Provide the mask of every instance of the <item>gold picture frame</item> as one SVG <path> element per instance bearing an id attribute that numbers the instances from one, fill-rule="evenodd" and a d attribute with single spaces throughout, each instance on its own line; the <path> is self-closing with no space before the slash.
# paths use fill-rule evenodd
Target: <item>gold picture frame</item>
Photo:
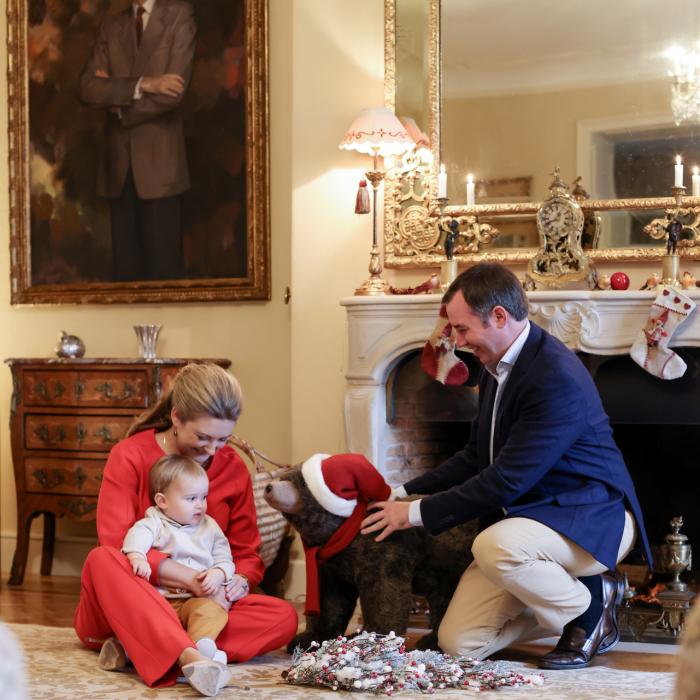
<path id="1" fill-rule="evenodd" d="M 103 19 L 128 9 L 132 3 L 116 0 L 78 4 L 70 11 L 63 3 L 42 3 L 37 0 L 8 0 L 7 14 L 11 283 L 11 304 L 25 304 L 238 301 L 270 299 L 269 144 L 268 85 L 268 0 L 235 0 L 231 3 L 191 0 L 197 33 L 206 37 L 194 55 L 192 79 L 182 103 L 191 187 L 183 196 L 183 274 L 173 279 L 136 279 L 118 282 L 109 273 L 109 226 L 105 234 L 104 206 L 88 188 L 94 188 L 96 113 L 77 99 L 77 78 Z M 82 160 L 73 153 L 70 176 L 60 180 L 68 166 L 68 158 L 56 164 L 69 150 L 67 131 L 75 144 L 75 122 L 83 119 Z M 101 252 L 96 271 L 91 271 L 86 256 Z M 219 98 L 203 107 L 204 97 L 217 90 Z M 44 127 L 52 117 L 57 128 L 40 129 L 39 117 Z"/>

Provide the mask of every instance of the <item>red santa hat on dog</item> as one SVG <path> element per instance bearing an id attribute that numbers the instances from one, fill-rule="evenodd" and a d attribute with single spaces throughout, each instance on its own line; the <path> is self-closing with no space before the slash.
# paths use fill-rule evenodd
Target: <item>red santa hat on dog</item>
<path id="1" fill-rule="evenodd" d="M 363 456 L 358 454 L 343 454 L 335 455 L 317 454 L 308 459 L 302 466 L 302 474 L 307 485 L 312 494 L 324 509 L 338 516 L 349 517 L 353 512 L 359 500 L 366 502 L 386 500 L 391 496 L 391 489 L 377 469 Z"/>

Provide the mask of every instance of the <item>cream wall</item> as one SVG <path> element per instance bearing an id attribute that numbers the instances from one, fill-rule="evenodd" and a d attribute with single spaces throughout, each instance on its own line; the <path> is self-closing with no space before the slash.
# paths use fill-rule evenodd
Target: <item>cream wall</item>
<path id="1" fill-rule="evenodd" d="M 292 222 L 293 238 L 291 266 L 293 279 L 291 409 L 293 459 L 301 460 L 316 452 L 336 452 L 345 448 L 342 406 L 346 344 L 345 314 L 338 302 L 366 278 L 372 227 L 371 216 L 354 215 L 355 192 L 362 169 L 372 165 L 369 157 L 338 149 L 338 143 L 358 112 L 363 108 L 383 105 L 383 2 L 376 0 L 318 2 L 314 0 L 293 1 L 293 90 L 291 107 L 292 137 Z M 272 0 L 273 8 L 286 0 Z"/>

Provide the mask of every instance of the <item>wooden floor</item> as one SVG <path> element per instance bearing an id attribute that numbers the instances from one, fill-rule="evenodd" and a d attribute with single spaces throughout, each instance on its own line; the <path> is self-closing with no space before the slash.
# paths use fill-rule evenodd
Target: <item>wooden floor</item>
<path id="1" fill-rule="evenodd" d="M 70 627 L 73 623 L 73 617 L 78 601 L 80 589 L 80 579 L 76 577 L 27 575 L 21 586 L 7 586 L 8 574 L 4 573 L 0 585 L 0 620 L 8 623 L 29 624 L 63 627 Z"/>
<path id="2" fill-rule="evenodd" d="M 68 627 L 72 626 L 73 615 L 79 598 L 80 584 L 79 579 L 72 577 L 27 575 L 22 586 L 7 586 L 7 574 L 3 574 L 0 586 L 0 620 L 8 623 L 45 625 L 49 626 Z M 674 670 L 674 655 L 666 653 L 645 653 L 622 651 L 618 649 L 596 659 L 596 664 L 618 669 L 669 672 Z M 502 652 L 499 658 L 514 660 L 530 661 L 549 650 L 541 645 L 529 644 L 511 648 Z M 303 605 L 297 605 L 301 619 Z"/>

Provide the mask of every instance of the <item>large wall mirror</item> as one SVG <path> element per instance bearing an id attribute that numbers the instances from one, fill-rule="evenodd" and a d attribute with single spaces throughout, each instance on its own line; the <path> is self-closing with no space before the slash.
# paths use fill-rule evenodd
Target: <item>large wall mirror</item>
<path id="1" fill-rule="evenodd" d="M 443 234 L 437 225 L 439 212 L 435 198 L 438 164 L 445 164 L 448 183 L 448 212 L 472 216 L 478 224 L 493 224 L 501 232 L 493 242 L 473 250 L 457 249 L 461 259 L 528 260 L 540 244 L 533 216 L 539 203 L 547 197 L 554 167 L 579 195 L 586 212 L 597 219 L 597 238 L 588 242 L 592 260 L 651 259 L 663 254 L 662 246 L 643 231 L 645 225 L 676 203 L 671 195 L 676 154 L 682 155 L 686 193 L 691 196 L 692 166 L 700 166 L 700 114 L 681 115 L 681 102 L 673 103 L 671 72 L 682 62 L 668 54 L 671 46 L 694 48 L 700 38 L 700 5 L 694 0 L 622 0 L 579 3 L 540 0 L 386 0 L 386 100 L 399 117 L 411 117 L 431 137 L 432 165 L 397 164 L 387 184 L 385 242 L 387 266 L 416 266 L 435 263 L 444 255 Z M 470 172 L 475 180 L 475 206 L 466 207 L 466 178 Z M 682 254 L 694 256 L 699 254 L 693 231 Z M 700 206 L 700 200 L 684 197 L 683 207 Z"/>

